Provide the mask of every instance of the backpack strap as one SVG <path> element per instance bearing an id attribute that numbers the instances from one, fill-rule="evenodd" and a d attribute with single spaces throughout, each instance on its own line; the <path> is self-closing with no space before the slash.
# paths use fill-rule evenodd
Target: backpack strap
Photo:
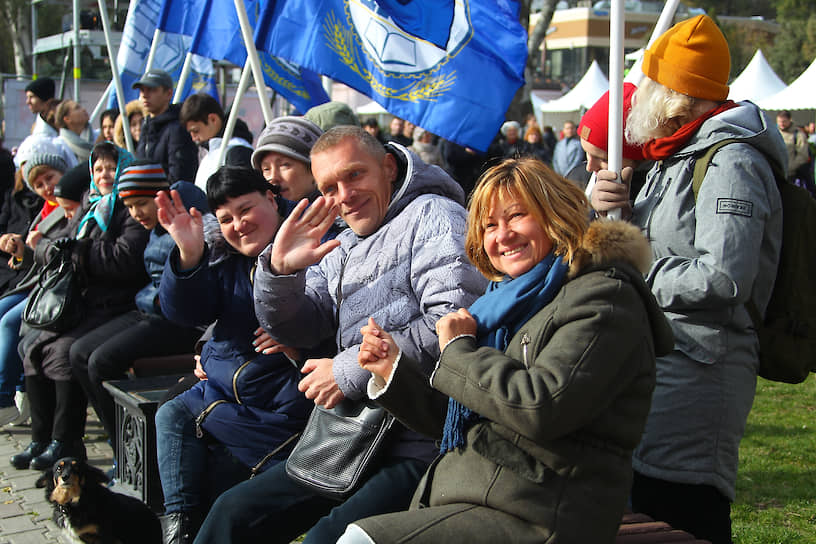
<path id="1" fill-rule="evenodd" d="M 732 138 L 722 140 L 712 145 L 699 157 L 695 161 L 692 179 L 692 187 L 695 203 L 704 178 L 713 156 L 720 148 L 728 144 L 740 141 L 740 140 Z"/>
<path id="2" fill-rule="evenodd" d="M 728 144 L 743 141 L 735 138 L 730 138 L 719 141 L 708 148 L 700 157 L 695 160 L 694 168 L 692 178 L 692 187 L 695 203 L 704 178 L 713 156 L 719 149 Z M 753 299 L 749 297 L 745 305 L 756 330 L 759 330 L 764 320 Z M 772 170 L 778 187 L 780 183 L 787 183 L 785 175 L 774 161 L 770 160 L 763 151 L 763 154 Z"/>

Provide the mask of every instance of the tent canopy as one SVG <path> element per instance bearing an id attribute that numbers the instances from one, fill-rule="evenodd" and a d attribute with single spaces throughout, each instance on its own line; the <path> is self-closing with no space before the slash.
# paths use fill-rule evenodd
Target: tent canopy
<path id="1" fill-rule="evenodd" d="M 541 111 L 546 112 L 575 112 L 590 108 L 609 88 L 609 81 L 600 68 L 597 61 L 593 61 L 589 68 L 585 74 L 572 90 L 560 98 L 543 103 L 540 107 Z"/>
<path id="2" fill-rule="evenodd" d="M 567 120 L 577 124 L 583 112 L 591 107 L 609 88 L 609 83 L 596 61 L 593 61 L 588 70 L 575 87 L 566 94 L 556 99 L 537 104 L 537 100 L 533 101 L 536 111 L 536 115 L 540 126 L 553 126 L 557 132 Z"/>
<path id="3" fill-rule="evenodd" d="M 762 109 L 775 111 L 784 110 L 793 110 L 816 109 L 816 94 L 813 89 L 816 89 L 816 59 L 808 68 L 793 82 L 788 87 L 773 95 L 765 99 L 759 101 L 758 104 Z"/>
<path id="4" fill-rule="evenodd" d="M 750 100 L 757 103 L 778 93 L 785 89 L 786 85 L 771 68 L 760 49 L 758 49 L 753 58 L 740 75 L 731 82 L 728 98 L 735 101 Z"/>

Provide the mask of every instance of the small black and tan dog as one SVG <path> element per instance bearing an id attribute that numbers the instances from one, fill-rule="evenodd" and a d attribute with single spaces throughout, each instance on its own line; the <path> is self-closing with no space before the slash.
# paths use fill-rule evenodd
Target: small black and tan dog
<path id="1" fill-rule="evenodd" d="M 120 544 L 138 543 L 145 544 L 162 544 L 162 530 L 157 516 L 143 503 L 135 498 L 113 492 L 107 487 L 108 479 L 103 471 L 75 458 L 67 457 L 57 461 L 51 471 L 45 471 L 36 482 L 36 487 L 45 488 L 46 498 L 53 506 L 53 521 L 77 543 Z"/>

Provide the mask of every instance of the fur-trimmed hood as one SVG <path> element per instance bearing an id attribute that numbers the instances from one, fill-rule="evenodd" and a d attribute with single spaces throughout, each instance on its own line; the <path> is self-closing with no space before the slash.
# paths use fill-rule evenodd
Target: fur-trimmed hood
<path id="1" fill-rule="evenodd" d="M 114 143 L 120 147 L 126 148 L 125 138 L 123 129 L 124 125 L 124 119 L 129 120 L 132 114 L 139 113 L 144 117 L 147 115 L 140 100 L 136 99 L 127 103 L 125 107 L 125 116 L 119 115 L 115 121 L 114 132 Z"/>
<path id="2" fill-rule="evenodd" d="M 643 277 L 651 267 L 652 254 L 649 242 L 638 227 L 627 222 L 603 219 L 593 221 L 584 236 L 582 246 L 576 253 L 571 263 L 568 275 L 570 279 L 595 270 L 615 267 L 617 274 L 623 273 L 628 277 L 642 298 L 648 314 L 653 335 L 656 356 L 660 356 L 670 353 L 674 347 L 674 337 L 668 321 Z M 628 271 L 622 265 L 627 265 L 632 268 Z"/>
<path id="3" fill-rule="evenodd" d="M 648 272 L 652 261 L 652 254 L 648 241 L 638 227 L 626 222 L 610 220 L 597 220 L 592 222 L 584 236 L 581 248 L 577 251 L 570 265 L 569 278 L 575 277 L 588 266 L 601 266 L 620 261 L 626 262 L 644 275 Z"/>

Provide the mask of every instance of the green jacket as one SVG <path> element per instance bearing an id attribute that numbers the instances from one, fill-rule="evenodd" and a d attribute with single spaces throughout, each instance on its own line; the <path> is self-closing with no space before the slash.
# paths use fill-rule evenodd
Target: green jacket
<path id="1" fill-rule="evenodd" d="M 619 222 L 603 222 L 592 225 L 584 246 L 572 264 L 569 278 L 553 300 L 520 329 L 504 353 L 478 345 L 473 337 L 456 338 L 445 347 L 430 384 L 412 365 L 400 363 L 385 391 L 376 399 L 410 428 L 440 438 L 449 395 L 485 418 L 469 429 L 465 447 L 438 458 L 423 479 L 412 501 L 412 508 L 467 502 L 497 509 L 529 522 L 530 533 L 514 535 L 514 542 L 613 543 L 631 487 L 631 453 L 639 441 L 647 416 L 655 380 L 655 355 L 669 351 L 674 342 L 668 325 L 638 270 L 648 268 L 648 243 L 636 227 Z M 461 527 L 464 542 L 467 534 L 478 535 L 479 527 Z"/>

